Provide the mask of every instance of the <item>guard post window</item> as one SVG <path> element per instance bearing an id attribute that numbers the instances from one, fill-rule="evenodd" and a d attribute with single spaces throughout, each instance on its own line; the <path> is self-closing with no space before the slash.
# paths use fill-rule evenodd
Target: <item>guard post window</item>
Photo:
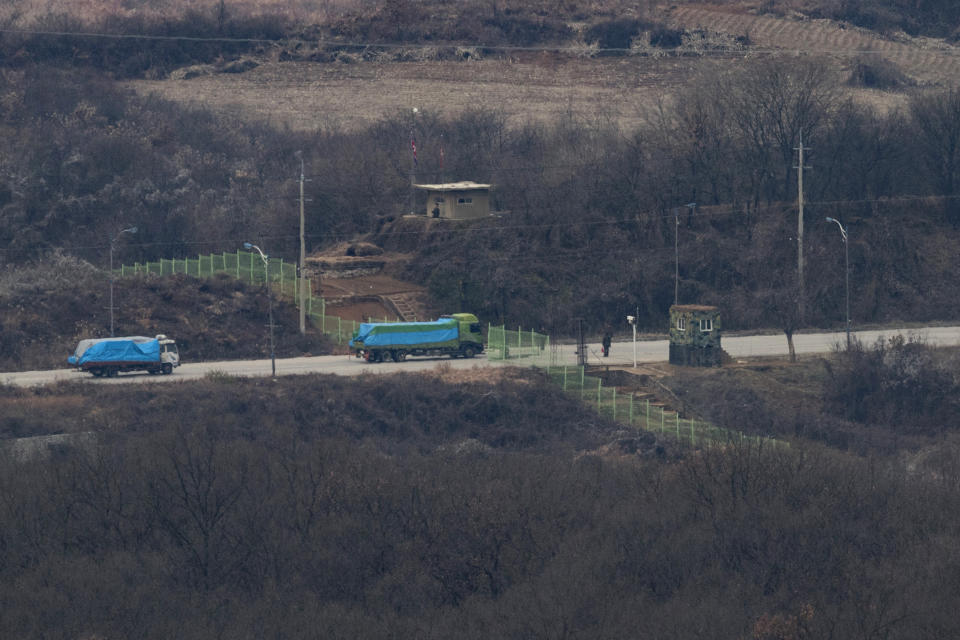
<path id="1" fill-rule="evenodd" d="M 680 315 L 677 319 L 677 329 L 680 331 L 685 331 L 685 317 L 681 316 Z"/>
<path id="2" fill-rule="evenodd" d="M 711 318 L 700 319 L 700 332 L 711 332 L 713 329 L 713 323 Z"/>

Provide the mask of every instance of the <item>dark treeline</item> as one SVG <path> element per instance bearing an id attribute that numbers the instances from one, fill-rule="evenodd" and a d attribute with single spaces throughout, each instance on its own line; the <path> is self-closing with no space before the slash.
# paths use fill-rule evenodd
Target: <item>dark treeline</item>
<path id="1" fill-rule="evenodd" d="M 834 2 L 830 0 L 814 0 L 808 4 L 809 15 L 847 21 L 865 28 L 885 33 L 905 32 L 911 35 L 925 35 L 950 39 L 955 41 L 960 33 L 960 5 L 950 0 L 933 0 L 922 2 L 911 0 L 854 0 L 846 2 Z M 773 5 L 783 5 L 777 8 L 785 13 L 791 9 L 788 2 L 778 2 L 774 0 Z"/>
<path id="2" fill-rule="evenodd" d="M 959 305 L 955 279 L 942 278 L 960 222 L 960 92 L 918 93 L 904 110 L 881 114 L 843 99 L 829 66 L 814 60 L 760 59 L 732 72 L 718 67 L 690 82 L 656 119 L 633 131 L 623 131 L 603 112 L 588 121 L 574 113 L 551 124 L 509 125 L 503 113 L 478 110 L 447 120 L 432 113 L 400 114 L 359 133 L 332 129 L 301 135 L 130 95 L 103 79 L 38 67 L 2 72 L 6 92 L 0 106 L 0 124 L 6 143 L 0 153 L 0 243 L 6 263 L 24 263 L 58 247 L 102 266 L 111 235 L 128 223 L 142 231 L 117 243 L 116 259 L 125 262 L 234 250 L 246 240 L 259 240 L 273 255 L 296 256 L 297 150 L 303 150 L 309 176 L 307 230 L 311 250 L 373 230 L 388 248 L 419 251 L 404 275 L 428 283 L 443 308 L 463 307 L 490 319 L 569 332 L 569 318 L 580 314 L 596 331 L 639 306 L 642 326 L 660 328 L 673 295 L 673 235 L 681 236 L 681 301 L 723 304 L 729 328 L 800 325 L 789 310 L 795 307 L 796 149 L 802 136 L 812 170 L 806 182 L 807 325 L 834 325 L 843 319 L 843 245 L 836 228 L 822 221 L 829 215 L 849 226 L 854 321 L 955 318 Z M 431 234 L 387 223 L 410 207 L 411 126 L 419 148 L 418 181 L 473 180 L 494 183 L 494 208 L 509 213 L 466 229 L 454 227 Z"/>
<path id="3" fill-rule="evenodd" d="M 4 603 L 0 632 L 6 637 L 212 638 L 451 638 L 815 638 L 881 635 L 889 639 L 957 637 L 958 472 L 955 455 L 908 467 L 880 459 L 860 460 L 795 444 L 790 447 L 734 443 L 680 457 L 643 446 L 644 456 L 599 456 L 588 451 L 616 436 L 615 428 L 536 379 L 448 385 L 433 377 L 367 378 L 361 384 L 311 376 L 274 383 L 219 378 L 188 385 L 40 389 L 0 388 L 2 436 L 38 434 L 55 422 L 80 435 L 43 458 L 19 441 L 0 461 L 0 598 Z M 81 434 L 99 432 L 98 445 Z"/>

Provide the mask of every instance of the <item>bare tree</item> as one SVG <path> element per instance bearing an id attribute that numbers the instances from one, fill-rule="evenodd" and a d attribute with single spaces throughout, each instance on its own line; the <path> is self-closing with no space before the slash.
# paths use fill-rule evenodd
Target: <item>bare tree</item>
<path id="1" fill-rule="evenodd" d="M 911 102 L 910 107 L 916 134 L 917 153 L 929 171 L 932 187 L 938 195 L 952 197 L 957 195 L 957 189 L 960 184 L 960 90 L 953 89 L 944 93 L 920 95 Z M 960 203 L 954 198 L 947 204 L 948 220 L 955 225 L 960 224 Z"/>

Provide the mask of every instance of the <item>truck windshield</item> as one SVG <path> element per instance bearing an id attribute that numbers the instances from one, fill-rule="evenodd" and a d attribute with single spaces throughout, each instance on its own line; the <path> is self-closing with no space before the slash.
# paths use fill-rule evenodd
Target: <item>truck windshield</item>
<path id="1" fill-rule="evenodd" d="M 481 325 L 478 323 L 473 323 L 470 325 L 470 329 L 471 333 L 481 333 Z"/>
<path id="2" fill-rule="evenodd" d="M 163 344 L 162 347 L 162 352 L 166 353 L 170 353 L 177 354 L 178 350 L 176 344 Z"/>

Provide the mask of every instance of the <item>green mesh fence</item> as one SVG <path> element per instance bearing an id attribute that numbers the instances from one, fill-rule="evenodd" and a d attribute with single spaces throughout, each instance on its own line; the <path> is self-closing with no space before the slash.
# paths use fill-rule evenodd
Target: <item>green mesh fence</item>
<path id="1" fill-rule="evenodd" d="M 139 263 L 121 266 L 118 271 L 120 276 L 144 274 L 157 275 L 170 275 L 181 273 L 199 278 L 210 277 L 218 273 L 226 273 L 251 284 L 262 284 L 266 282 L 268 269 L 270 281 L 281 295 L 297 296 L 297 271 L 295 263 L 284 262 L 283 258 L 269 258 L 269 267 L 257 253 L 238 251 L 234 253 L 213 254 L 194 258 L 172 259 L 161 259 L 155 262 Z"/>
<path id="2" fill-rule="evenodd" d="M 591 405 L 600 413 L 618 422 L 674 439 L 679 442 L 693 446 L 740 441 L 749 438 L 779 443 L 772 439 L 759 436 L 747 436 L 743 433 L 720 428 L 703 421 L 681 418 L 678 412 L 668 411 L 648 398 L 638 398 L 632 393 L 618 393 L 616 388 L 604 387 L 602 378 L 586 375 L 584 367 L 570 366 L 553 366 L 545 368 L 549 378 L 566 392 Z"/>
<path id="3" fill-rule="evenodd" d="M 272 291 L 281 297 L 291 298 L 295 304 L 300 305 L 296 263 L 286 262 L 281 258 L 269 258 L 267 266 L 258 253 L 238 251 L 233 253 L 212 254 L 195 258 L 171 259 L 162 259 L 158 261 L 121 266 L 117 273 L 121 276 L 146 275 L 171 275 L 180 273 L 199 278 L 211 277 L 219 273 L 226 273 L 251 285 L 262 285 L 266 283 L 268 275 Z M 305 306 L 306 314 L 313 326 L 329 336 L 341 345 L 348 342 L 361 323 L 326 314 L 324 299 L 314 299 L 312 295 L 312 282 L 307 278 Z M 382 322 L 400 321 L 383 317 Z"/>
<path id="4" fill-rule="evenodd" d="M 549 358 L 551 351 L 550 339 L 548 335 L 520 328 L 511 331 L 504 326 L 494 326 L 488 325 L 486 353 L 488 358 L 495 360 L 518 359 L 534 359 Z"/>
<path id="5" fill-rule="evenodd" d="M 616 388 L 605 388 L 600 378 L 586 375 L 584 367 L 558 364 L 564 358 L 552 346 L 548 335 L 520 328 L 514 330 L 501 326 L 488 325 L 486 355 L 489 360 L 517 360 L 546 370 L 550 378 L 567 392 L 594 406 L 600 413 L 614 420 L 641 429 L 672 437 L 678 441 L 694 445 L 746 439 L 744 434 L 719 428 L 701 421 L 680 418 L 678 413 L 665 410 L 647 398 L 635 398 L 633 394 L 618 394 Z M 269 258 L 269 270 L 258 253 L 238 251 L 183 259 L 162 259 L 156 262 L 121 266 L 117 273 L 122 276 L 142 274 L 167 275 L 182 273 L 199 278 L 210 277 L 218 273 L 226 273 L 251 284 L 265 284 L 269 272 L 270 286 L 275 293 L 292 298 L 299 305 L 299 292 L 295 263 L 286 263 L 281 259 Z M 326 314 L 325 300 L 311 297 L 312 287 L 308 279 L 306 306 L 306 315 L 313 326 L 342 345 L 348 343 L 361 323 Z M 383 322 L 398 321 L 384 317 Z"/>

